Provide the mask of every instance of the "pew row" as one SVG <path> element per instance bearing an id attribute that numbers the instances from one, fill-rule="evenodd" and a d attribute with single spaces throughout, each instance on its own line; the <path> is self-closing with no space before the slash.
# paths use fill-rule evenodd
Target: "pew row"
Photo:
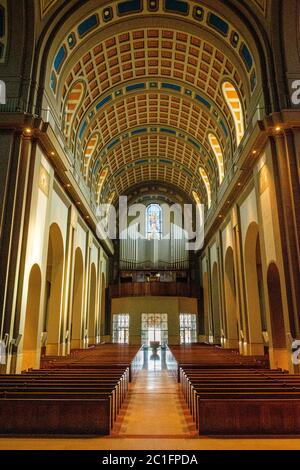
<path id="1" fill-rule="evenodd" d="M 0 435 L 109 435 L 126 396 L 133 371 L 139 368 L 139 348 L 114 345 L 101 345 L 86 350 L 78 351 L 68 357 L 53 357 L 43 360 L 43 369 L 25 371 L 21 374 L 17 375 L 12 374 L 0 375 Z"/>
<path id="2" fill-rule="evenodd" d="M 261 358 L 245 358 L 232 351 L 226 351 L 202 345 L 196 345 L 188 348 L 172 347 L 172 353 L 177 361 L 180 388 L 200 435 L 229 435 L 233 436 L 250 435 L 262 436 L 271 435 L 300 435 L 300 375 L 290 375 L 287 371 L 279 370 L 271 370 L 266 368 L 267 361 Z"/>

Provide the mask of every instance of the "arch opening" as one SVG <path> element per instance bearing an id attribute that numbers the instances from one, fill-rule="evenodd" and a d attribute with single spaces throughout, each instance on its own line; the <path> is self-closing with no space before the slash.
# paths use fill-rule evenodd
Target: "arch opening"
<path id="1" fill-rule="evenodd" d="M 244 332 L 247 342 L 245 351 L 247 354 L 258 355 L 264 355 L 264 349 L 262 329 L 262 318 L 260 292 L 259 285 L 258 270 L 259 260 L 257 260 L 259 239 L 259 229 L 256 222 L 252 222 L 249 226 L 245 237 L 244 254 L 245 277 L 247 306 L 247 332 Z"/>
<path id="2" fill-rule="evenodd" d="M 272 332 L 272 343 L 274 348 L 286 348 L 285 327 L 283 309 L 282 297 L 281 292 L 281 285 L 279 273 L 278 269 L 275 263 L 270 263 L 267 274 L 268 291 L 270 311 L 271 326 Z"/>
<path id="3" fill-rule="evenodd" d="M 91 267 L 90 278 L 90 285 L 89 306 L 88 329 L 88 345 L 95 344 L 96 340 L 96 268 L 94 264 L 94 262 Z"/>
<path id="4" fill-rule="evenodd" d="M 213 336 L 215 344 L 221 344 L 221 319 L 220 296 L 219 281 L 218 266 L 216 261 L 213 266 L 212 273 L 212 316 Z"/>
<path id="5" fill-rule="evenodd" d="M 209 315 L 209 292 L 208 275 L 206 271 L 203 275 L 203 305 L 204 313 L 203 311 L 204 317 L 204 329 L 205 337 L 206 341 L 209 341 L 210 332 Z"/>
<path id="6" fill-rule="evenodd" d="M 72 313 L 71 324 L 71 349 L 75 349 L 80 348 L 83 344 L 83 303 L 84 281 L 84 269 L 83 258 L 82 253 L 80 248 L 77 248 L 75 252 L 74 272 L 73 291 Z"/>
<path id="7" fill-rule="evenodd" d="M 28 288 L 26 311 L 24 330 L 23 349 L 22 366 L 22 370 L 26 370 L 30 368 L 35 368 L 39 366 L 39 362 L 41 349 L 40 350 L 41 345 L 38 337 L 39 331 L 40 306 L 41 292 L 41 272 L 38 265 L 34 265 L 31 269 L 29 277 Z"/>
<path id="8" fill-rule="evenodd" d="M 237 315 L 236 283 L 235 282 L 234 257 L 233 250 L 230 246 L 226 252 L 225 256 L 224 275 L 225 304 L 226 308 L 226 336 L 225 347 L 230 348 L 238 348 L 239 346 L 238 322 Z"/>
<path id="9" fill-rule="evenodd" d="M 289 370 L 291 366 L 290 363 L 290 354 L 287 348 L 287 341 L 282 296 L 282 291 L 279 271 L 277 265 L 273 262 L 268 266 L 267 277 L 268 297 L 270 314 L 271 332 L 270 359 L 271 367 L 276 368 L 281 368 Z"/>
<path id="10" fill-rule="evenodd" d="M 45 313 L 44 330 L 47 334 L 46 339 L 46 355 L 59 355 L 61 351 L 60 344 L 61 346 L 62 300 L 62 291 L 64 264 L 64 244 L 62 235 L 60 229 L 56 223 L 53 223 L 50 228 L 49 233 L 48 249 L 46 273 L 45 300 Z"/>
<path id="11" fill-rule="evenodd" d="M 233 117 L 235 126 L 236 138 L 237 147 L 238 147 L 244 135 L 244 116 L 242 104 L 239 97 L 238 93 L 234 85 L 227 81 L 222 84 L 222 90 L 229 109 Z"/>

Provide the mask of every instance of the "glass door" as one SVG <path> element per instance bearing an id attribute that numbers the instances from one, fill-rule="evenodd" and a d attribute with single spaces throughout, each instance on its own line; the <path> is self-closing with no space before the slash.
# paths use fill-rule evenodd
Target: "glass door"
<path id="1" fill-rule="evenodd" d="M 118 343 L 129 344 L 129 314 L 114 314 L 113 317 L 113 343 Z"/>
<path id="2" fill-rule="evenodd" d="M 166 346 L 168 342 L 168 314 L 149 313 L 147 314 L 142 314 L 141 335 L 142 345 L 149 346 L 150 342 L 157 341 L 162 346 Z"/>
<path id="3" fill-rule="evenodd" d="M 197 342 L 197 327 L 196 314 L 180 314 L 180 343 L 183 344 L 188 344 Z"/>

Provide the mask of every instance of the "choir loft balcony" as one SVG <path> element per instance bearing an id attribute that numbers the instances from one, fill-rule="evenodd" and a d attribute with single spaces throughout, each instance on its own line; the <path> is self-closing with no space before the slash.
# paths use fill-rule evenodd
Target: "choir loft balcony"
<path id="1" fill-rule="evenodd" d="M 116 284 L 109 287 L 109 294 L 110 298 L 126 297 L 157 296 L 184 297 L 200 298 L 200 288 L 196 283 L 190 282 L 160 282 L 154 281 L 152 282 L 132 282 Z"/>

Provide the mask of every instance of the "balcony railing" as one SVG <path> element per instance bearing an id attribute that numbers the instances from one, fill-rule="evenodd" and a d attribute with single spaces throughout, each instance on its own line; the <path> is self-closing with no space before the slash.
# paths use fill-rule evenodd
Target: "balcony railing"
<path id="1" fill-rule="evenodd" d="M 137 296 L 163 296 L 182 297 L 186 297 L 199 298 L 200 294 L 200 290 L 199 286 L 194 283 L 170 282 L 146 282 L 144 283 L 140 282 L 132 283 L 128 283 L 118 284 L 109 286 L 109 290 L 110 298 L 126 297 Z"/>

